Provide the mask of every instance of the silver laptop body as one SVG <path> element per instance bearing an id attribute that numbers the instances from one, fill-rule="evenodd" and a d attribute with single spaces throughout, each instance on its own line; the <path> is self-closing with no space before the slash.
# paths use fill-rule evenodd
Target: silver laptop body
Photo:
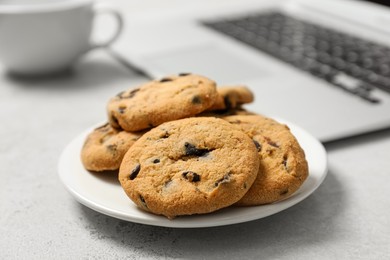
<path id="1" fill-rule="evenodd" d="M 256 99 L 254 103 L 244 106 L 249 110 L 259 113 L 288 120 L 306 129 L 323 142 L 330 141 L 390 127 L 390 8 L 362 1 L 342 0 L 314 1 L 307 0 L 275 1 L 257 1 L 241 0 L 237 1 L 199 1 L 190 5 L 187 1 L 179 6 L 173 5 L 160 12 L 156 9 L 149 12 L 135 14 L 127 17 L 125 31 L 116 44 L 112 47 L 112 51 L 126 63 L 134 65 L 156 78 L 169 74 L 189 72 L 205 75 L 217 81 L 219 86 L 241 84 L 245 84 L 254 92 Z M 341 42 L 339 47 L 334 43 L 338 38 Z M 251 27 L 256 27 L 254 33 Z"/>

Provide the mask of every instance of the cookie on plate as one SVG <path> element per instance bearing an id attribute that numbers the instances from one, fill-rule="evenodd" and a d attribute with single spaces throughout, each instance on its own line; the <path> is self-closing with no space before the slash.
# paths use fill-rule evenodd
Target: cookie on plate
<path id="1" fill-rule="evenodd" d="M 118 130 L 113 128 L 108 123 L 93 130 L 87 137 L 81 151 L 81 161 L 86 169 L 92 171 L 98 171 L 115 170 L 119 169 L 120 164 L 125 154 L 130 147 L 142 134 L 141 132 L 136 133 L 132 133 Z"/>
<path id="2" fill-rule="evenodd" d="M 229 206 L 241 199 L 251 186 L 257 175 L 259 168 L 259 159 L 255 145 L 247 135 L 224 120 L 210 117 L 194 117 L 164 123 L 146 133 L 129 149 L 124 158 L 119 171 L 119 180 L 124 190 L 134 203 L 144 210 L 171 218 L 182 215 L 187 215 L 207 213 Z"/>
<path id="3" fill-rule="evenodd" d="M 248 192 L 236 205 L 246 206 L 266 204 L 278 201 L 288 197 L 299 189 L 308 176 L 308 166 L 304 152 L 295 138 L 286 125 L 281 124 L 274 120 L 260 115 L 239 115 L 225 117 L 223 118 L 244 132 L 251 138 L 256 145 L 260 162 L 259 173 L 254 183 Z"/>
<path id="4" fill-rule="evenodd" d="M 157 80 L 152 81 L 135 88 L 120 93 L 109 101 L 108 106 L 108 115 L 110 124 L 114 127 L 123 129 L 127 131 L 137 131 L 153 127 L 165 122 L 192 116 L 201 112 L 212 106 L 218 96 L 215 82 L 205 77 L 191 74 L 180 74 L 177 76 L 170 76 Z"/>
<path id="5" fill-rule="evenodd" d="M 223 86 L 217 88 L 218 96 L 216 101 L 207 111 L 220 110 L 228 110 L 240 107 L 241 105 L 253 102 L 254 100 L 254 96 L 252 92 L 245 86 Z"/>

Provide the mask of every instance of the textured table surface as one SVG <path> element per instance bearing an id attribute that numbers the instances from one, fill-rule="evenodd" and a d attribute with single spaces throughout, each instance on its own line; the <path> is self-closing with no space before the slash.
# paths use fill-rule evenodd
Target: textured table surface
<path id="1" fill-rule="evenodd" d="M 58 159 L 63 149 L 74 137 L 87 128 L 106 119 L 105 106 L 108 99 L 122 90 L 147 80 L 121 66 L 104 50 L 97 50 L 87 55 L 71 72 L 59 76 L 36 79 L 13 77 L 0 68 L 0 259 L 170 259 L 174 258 L 193 259 L 388 259 L 390 255 L 390 130 L 325 145 L 329 158 L 329 172 L 323 184 L 309 197 L 295 206 L 279 213 L 256 221 L 221 227 L 194 229 L 180 229 L 156 227 L 126 222 L 96 212 L 78 203 L 65 188 L 59 178 L 57 170 Z M 141 8 L 140 1 L 128 1 L 126 6 Z"/>
<path id="2" fill-rule="evenodd" d="M 390 131 L 383 132 L 327 145 L 329 160 L 329 173 L 322 185 L 310 197 L 293 207 L 270 217 L 246 223 L 220 227 L 197 229 L 178 229 L 148 226 L 126 222 L 100 214 L 80 204 L 66 191 L 57 174 L 57 166 L 59 155 L 68 142 L 85 129 L 105 119 L 105 104 L 108 98 L 125 88 L 146 80 L 124 69 L 104 51 L 100 50 L 90 54 L 70 73 L 59 77 L 40 79 L 15 78 L 1 70 L 0 83 L 0 170 L 1 174 L 0 189 L 0 259 L 69 259 L 88 258 L 97 259 L 120 258 L 137 258 L 158 259 L 164 258 L 247 259 L 386 259 L 390 254 L 390 188 Z"/>

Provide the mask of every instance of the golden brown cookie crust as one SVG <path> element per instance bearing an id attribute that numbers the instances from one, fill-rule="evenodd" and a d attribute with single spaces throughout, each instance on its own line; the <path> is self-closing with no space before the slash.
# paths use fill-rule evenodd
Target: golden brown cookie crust
<path id="1" fill-rule="evenodd" d="M 190 74 L 181 74 L 178 76 L 170 76 L 157 80 L 146 83 L 136 88 L 125 91 L 120 93 L 109 101 L 107 109 L 110 124 L 116 128 L 121 128 L 127 131 L 137 131 L 153 127 L 165 122 L 192 116 L 197 114 L 205 110 L 211 106 L 217 98 L 216 83 L 208 78 L 202 76 Z"/>
<path id="2" fill-rule="evenodd" d="M 81 161 L 86 169 L 92 171 L 98 171 L 115 170 L 119 169 L 120 164 L 125 154 L 130 147 L 142 134 L 142 132 L 132 133 L 118 130 L 113 128 L 107 123 L 93 130 L 87 137 L 81 151 Z"/>
<path id="3" fill-rule="evenodd" d="M 251 186 L 258 173 L 259 161 L 256 148 L 252 140 L 244 133 L 222 119 L 206 118 L 188 118 L 165 123 L 151 130 L 142 136 L 127 152 L 120 167 L 119 178 L 121 184 L 127 195 L 142 209 L 171 218 L 181 215 L 187 215 L 207 213 L 229 206 L 241 199 Z"/>
<path id="4" fill-rule="evenodd" d="M 299 189 L 308 176 L 308 166 L 304 152 L 295 138 L 286 125 L 281 124 L 274 120 L 260 115 L 240 115 L 236 116 L 228 116 L 223 118 L 247 134 L 257 146 L 260 163 L 259 173 L 254 183 L 248 192 L 236 205 L 244 206 L 265 204 L 275 202 L 286 198 Z"/>

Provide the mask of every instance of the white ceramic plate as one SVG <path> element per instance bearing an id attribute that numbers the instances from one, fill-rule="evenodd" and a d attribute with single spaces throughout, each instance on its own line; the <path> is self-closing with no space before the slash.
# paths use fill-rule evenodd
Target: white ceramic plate
<path id="1" fill-rule="evenodd" d="M 128 198 L 122 189 L 115 173 L 111 174 L 93 173 L 84 169 L 80 159 L 80 152 L 86 136 L 93 128 L 89 129 L 74 139 L 64 150 L 60 158 L 58 168 L 60 177 L 66 187 L 70 192 L 79 202 L 92 209 L 104 214 L 120 219 L 137 223 L 159 226 L 182 228 L 190 228 L 219 226 L 245 222 L 262 218 L 277 213 L 294 205 L 306 198 L 317 189 L 324 179 L 327 173 L 327 157 L 325 149 L 319 141 L 302 129 L 294 125 L 283 120 L 278 120 L 287 124 L 300 143 L 306 154 L 310 172 L 308 178 L 299 190 L 290 197 L 282 201 L 273 204 L 250 207 L 229 207 L 209 214 L 178 217 L 172 220 L 145 212 L 137 208 L 135 204 Z"/>

